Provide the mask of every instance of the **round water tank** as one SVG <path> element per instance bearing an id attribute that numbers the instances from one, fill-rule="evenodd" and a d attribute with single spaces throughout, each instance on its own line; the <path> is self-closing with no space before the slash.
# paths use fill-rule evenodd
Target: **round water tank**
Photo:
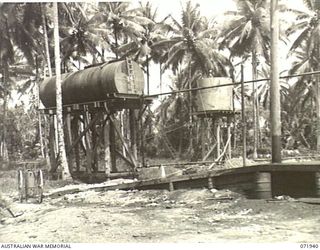
<path id="1" fill-rule="evenodd" d="M 143 72 L 138 64 L 132 61 L 131 76 L 132 74 L 134 79 L 130 80 L 128 66 L 126 61 L 120 61 L 89 68 L 75 72 L 62 74 L 62 91 L 63 105 L 100 101 L 106 100 L 109 94 L 119 93 L 133 95 L 139 95 L 143 94 L 144 84 L 144 76 Z M 47 78 L 40 84 L 40 98 L 45 107 L 47 108 L 56 106 L 56 98 L 55 85 L 56 77 L 50 77 L 52 78 Z"/>
<path id="2" fill-rule="evenodd" d="M 223 86 L 225 87 L 210 88 L 197 91 L 196 98 L 196 111 L 200 113 L 202 112 L 219 111 L 233 111 L 233 96 L 232 94 L 233 86 Z M 203 78 L 198 80 L 198 87 L 202 87 L 219 86 L 219 85 L 232 83 L 232 79 L 225 77 L 214 77 L 210 78 Z"/>

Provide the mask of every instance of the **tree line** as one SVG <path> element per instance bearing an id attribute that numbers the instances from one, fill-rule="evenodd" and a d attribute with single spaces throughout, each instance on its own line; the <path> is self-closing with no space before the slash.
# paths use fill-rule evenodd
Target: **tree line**
<path id="1" fill-rule="evenodd" d="M 170 72 L 172 76 L 170 86 L 174 91 L 196 87 L 198 78 L 212 76 L 227 76 L 238 82 L 241 64 L 249 66 L 253 79 L 270 76 L 270 2 L 263 0 L 235 0 L 237 10 L 225 12 L 222 23 L 201 14 L 199 6 L 191 1 L 185 3 L 178 19 L 169 14 L 160 20 L 157 9 L 149 2 L 136 4 L 121 2 L 85 3 L 58 3 L 61 68 L 62 73 L 81 69 L 88 65 L 101 63 L 115 59 L 123 59 L 129 56 L 139 63 L 147 76 L 147 95 L 154 83 L 150 81 L 150 63 L 158 65 L 160 73 Z M 1 67 L 0 96 L 2 103 L 0 119 L 0 158 L 5 161 L 28 158 L 35 158 L 41 155 L 41 131 L 47 129 L 43 123 L 39 124 L 37 88 L 43 77 L 51 76 L 55 72 L 54 55 L 54 15 L 52 3 L 0 3 L 0 63 Z M 197 133 L 199 126 L 196 118 L 191 115 L 194 108 L 192 93 L 183 93 L 166 96 L 154 113 L 148 111 L 144 117 L 145 135 L 148 155 L 166 155 L 169 151 L 160 140 L 165 134 L 179 156 L 197 154 L 199 140 Z M 320 149 L 320 97 L 318 75 L 296 77 L 290 82 L 284 80 L 281 84 L 282 126 L 283 136 L 293 138 L 296 144 L 301 144 L 310 149 Z M 282 24 L 286 27 L 281 34 L 281 41 L 290 45 L 288 57 L 293 62 L 287 74 L 293 74 L 320 70 L 319 62 L 320 54 L 320 6 L 317 0 L 303 0 L 307 12 L 291 9 L 284 5 L 280 5 L 284 23 L 287 14 L 295 16 L 294 24 Z M 270 143 L 268 138 L 270 126 L 268 122 L 269 113 L 269 82 L 265 81 L 246 86 L 246 100 L 250 144 L 256 158 L 259 148 L 267 147 Z M 9 108 L 10 98 L 29 95 L 30 102 L 28 106 L 24 105 Z M 241 141 L 240 122 L 234 121 L 234 144 Z M 240 88 L 234 87 L 234 100 L 240 100 Z M 163 84 L 160 76 L 159 83 Z"/>

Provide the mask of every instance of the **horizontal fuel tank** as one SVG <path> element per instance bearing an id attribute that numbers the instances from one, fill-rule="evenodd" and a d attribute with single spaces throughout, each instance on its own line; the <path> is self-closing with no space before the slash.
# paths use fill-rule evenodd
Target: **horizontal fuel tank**
<path id="1" fill-rule="evenodd" d="M 128 70 L 128 65 L 126 61 L 119 61 L 88 68 L 75 72 L 63 74 L 61 75 L 62 83 L 62 99 L 63 105 L 84 103 L 88 102 L 101 101 L 108 99 L 108 95 L 116 93 L 134 95 L 139 95 L 143 94 L 144 84 L 144 75 L 142 70 L 138 64 L 132 61 Z M 56 106 L 56 97 L 55 86 L 56 77 L 49 78 L 46 78 L 40 85 L 40 98 L 44 106 L 47 108 Z M 133 77 L 133 78 L 128 77 L 130 72 Z"/>

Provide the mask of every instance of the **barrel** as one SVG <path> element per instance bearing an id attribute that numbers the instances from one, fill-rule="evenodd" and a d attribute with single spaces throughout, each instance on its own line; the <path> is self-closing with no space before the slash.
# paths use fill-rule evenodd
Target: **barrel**
<path id="1" fill-rule="evenodd" d="M 62 80 L 62 99 L 63 105 L 100 101 L 106 100 L 110 94 L 121 93 L 119 94 L 139 95 L 143 94 L 144 84 L 144 75 L 142 70 L 138 64 L 132 61 L 132 68 L 130 71 L 133 76 L 133 80 L 130 80 L 128 66 L 126 61 L 119 61 L 105 64 L 70 73 L 62 74 L 61 78 Z M 43 104 L 47 108 L 56 106 L 56 93 L 55 91 L 56 77 L 52 77 L 50 78 L 46 78 L 40 85 L 40 98 Z"/>
<path id="2" fill-rule="evenodd" d="M 315 172 L 315 180 L 316 194 L 317 197 L 320 197 L 320 172 Z"/>
<path id="3" fill-rule="evenodd" d="M 253 198 L 262 199 L 268 199 L 272 198 L 272 188 L 271 177 L 271 173 L 267 172 L 257 172 L 255 175 L 254 195 L 255 197 Z"/>
<path id="4" fill-rule="evenodd" d="M 233 98 L 232 94 L 233 86 L 222 86 L 224 87 L 210 88 L 197 91 L 196 100 L 196 111 L 202 113 L 200 112 L 215 111 L 233 111 Z M 202 87 L 219 86 L 219 85 L 232 83 L 232 79 L 225 77 L 212 77 L 208 78 L 202 78 L 197 81 L 198 87 Z"/>

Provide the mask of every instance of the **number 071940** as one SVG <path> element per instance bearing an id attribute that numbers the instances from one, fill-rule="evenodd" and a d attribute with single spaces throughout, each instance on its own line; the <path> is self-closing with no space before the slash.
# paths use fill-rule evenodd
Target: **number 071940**
<path id="1" fill-rule="evenodd" d="M 316 249 L 320 246 L 317 244 L 303 243 L 301 245 L 300 243 L 300 248 L 303 249 Z"/>

